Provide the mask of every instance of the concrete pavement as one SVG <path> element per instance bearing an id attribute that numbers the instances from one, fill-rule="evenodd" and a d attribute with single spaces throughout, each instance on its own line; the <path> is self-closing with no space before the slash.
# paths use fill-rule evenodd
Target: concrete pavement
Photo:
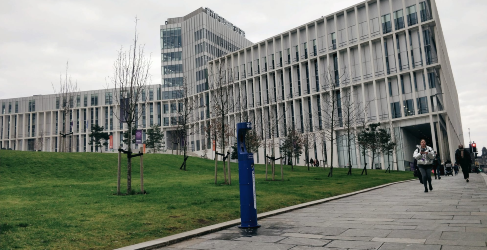
<path id="1" fill-rule="evenodd" d="M 234 227 L 188 240 L 159 249 L 170 250 L 193 249 L 288 249 L 299 250 L 322 249 L 376 249 L 385 250 L 408 249 L 431 250 L 487 249 L 487 190 L 486 186 L 487 176 L 480 174 L 471 174 L 470 182 L 466 184 L 461 173 L 457 176 L 445 176 L 440 180 L 433 180 L 434 191 L 423 193 L 424 188 L 418 181 L 402 183 L 309 207 L 263 219 L 258 222 L 262 227 L 256 230 L 244 230 Z"/>

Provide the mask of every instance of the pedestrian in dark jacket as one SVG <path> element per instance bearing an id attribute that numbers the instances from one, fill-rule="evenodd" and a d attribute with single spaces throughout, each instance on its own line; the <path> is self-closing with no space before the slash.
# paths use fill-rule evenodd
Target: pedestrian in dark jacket
<path id="1" fill-rule="evenodd" d="M 462 169 L 463 174 L 466 181 L 467 182 L 469 182 L 469 174 L 471 170 L 471 166 L 472 162 L 471 157 L 469 150 L 465 149 L 464 149 L 462 144 L 460 144 L 458 149 L 456 150 L 455 155 L 455 159 L 458 164 Z"/>
<path id="2" fill-rule="evenodd" d="M 433 167 L 435 178 L 436 179 L 441 179 L 441 175 L 440 177 L 441 171 L 440 166 L 441 166 L 439 153 L 438 155 L 436 151 L 435 151 L 435 158 L 433 160 Z"/>

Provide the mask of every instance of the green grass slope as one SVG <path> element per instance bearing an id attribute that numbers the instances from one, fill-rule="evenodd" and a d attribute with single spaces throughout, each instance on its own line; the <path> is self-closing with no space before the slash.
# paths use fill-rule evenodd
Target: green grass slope
<path id="1" fill-rule="evenodd" d="M 119 196 L 115 195 L 117 178 L 117 154 L 83 153 L 64 153 L 0 151 L 0 249 L 111 249 L 154 239 L 217 223 L 239 218 L 239 202 L 238 165 L 232 163 L 232 186 L 220 185 L 223 181 L 222 166 L 219 166 L 219 185 L 214 185 L 214 161 L 189 157 L 187 171 L 178 170 L 183 156 L 148 154 L 144 156 L 144 187 L 148 194 Z M 360 176 L 360 170 L 354 169 L 354 176 L 346 176 L 346 169 L 334 169 L 334 178 L 327 178 L 328 169 L 295 167 L 293 172 L 289 166 L 284 167 L 284 181 L 265 181 L 265 166 L 256 164 L 256 181 L 257 203 L 259 213 L 305 202 L 337 195 L 383 184 L 412 178 L 412 173 L 396 172 L 386 174 L 382 171 L 369 171 L 369 176 Z M 140 191 L 139 158 L 134 159 L 132 177 L 132 186 L 136 191 Z M 126 158 L 122 158 L 122 191 L 126 193 Z M 277 170 L 276 179 L 280 179 L 280 174 Z"/>

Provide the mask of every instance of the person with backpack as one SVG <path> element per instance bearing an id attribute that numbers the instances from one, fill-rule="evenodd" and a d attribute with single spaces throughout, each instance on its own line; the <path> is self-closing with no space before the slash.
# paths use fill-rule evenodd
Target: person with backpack
<path id="1" fill-rule="evenodd" d="M 421 173 L 422 177 L 422 179 L 425 190 L 424 192 L 428 192 L 428 188 L 427 183 L 429 186 L 429 190 L 432 191 L 433 189 L 431 182 L 431 174 L 433 166 L 433 160 L 435 156 L 434 152 L 432 148 L 428 146 L 426 146 L 426 142 L 423 138 L 420 143 L 417 147 L 413 154 L 413 158 L 417 160 L 418 167 Z"/>
<path id="2" fill-rule="evenodd" d="M 469 182 L 469 174 L 471 170 L 472 159 L 471 158 L 470 152 L 466 149 L 465 150 L 463 146 L 461 143 L 455 153 L 455 159 L 458 164 L 462 169 L 463 174 L 466 181 L 467 182 Z"/>

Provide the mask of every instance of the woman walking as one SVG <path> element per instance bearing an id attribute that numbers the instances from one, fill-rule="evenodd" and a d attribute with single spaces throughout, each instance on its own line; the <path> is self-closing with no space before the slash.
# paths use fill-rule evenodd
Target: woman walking
<path id="1" fill-rule="evenodd" d="M 417 164 L 422 176 L 422 180 L 424 185 L 425 191 L 423 192 L 428 192 L 428 188 L 427 184 L 429 184 L 429 191 L 433 190 L 433 188 L 431 182 L 431 174 L 433 166 L 433 160 L 435 156 L 434 152 L 432 148 L 428 146 L 426 146 L 426 142 L 423 138 L 420 143 L 421 145 L 417 146 L 417 148 L 414 152 L 413 154 L 413 158 L 417 160 Z"/>
<path id="2" fill-rule="evenodd" d="M 471 157 L 469 151 L 464 149 L 462 144 L 460 144 L 458 149 L 456 150 L 455 154 L 455 158 L 456 162 L 462 169 L 463 174 L 466 181 L 467 182 L 469 182 L 469 174 L 471 170 L 471 166 L 472 162 Z"/>

